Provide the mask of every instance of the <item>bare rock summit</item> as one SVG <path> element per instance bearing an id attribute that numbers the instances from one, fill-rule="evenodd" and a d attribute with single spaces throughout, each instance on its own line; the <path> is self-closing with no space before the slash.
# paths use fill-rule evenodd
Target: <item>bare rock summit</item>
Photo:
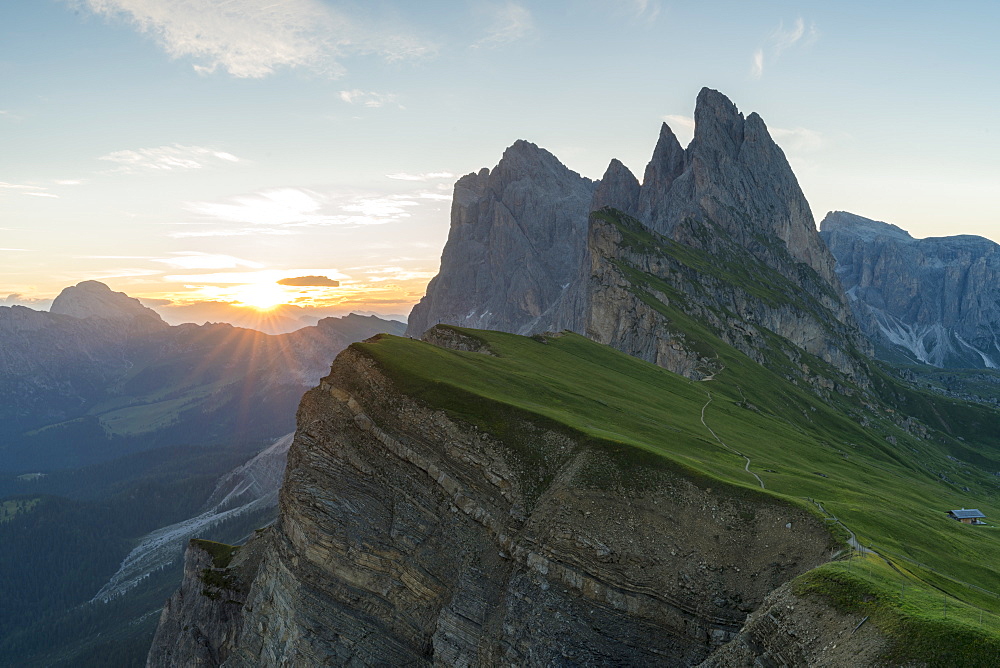
<path id="1" fill-rule="evenodd" d="M 88 280 L 64 289 L 53 302 L 49 312 L 80 318 L 96 318 L 108 320 L 138 320 L 167 326 L 156 312 L 142 305 L 140 301 L 122 292 L 114 292 L 105 284 L 98 281 Z"/>

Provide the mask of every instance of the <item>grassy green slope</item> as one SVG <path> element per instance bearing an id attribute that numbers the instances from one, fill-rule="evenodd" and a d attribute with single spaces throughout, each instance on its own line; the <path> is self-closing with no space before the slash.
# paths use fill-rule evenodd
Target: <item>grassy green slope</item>
<path id="1" fill-rule="evenodd" d="M 992 569 L 1000 560 L 1000 528 L 964 526 L 945 517 L 947 509 L 977 506 L 990 517 L 1000 517 L 996 480 L 985 468 L 950 459 L 956 440 L 933 432 L 920 439 L 895 426 L 891 409 L 866 409 L 857 396 L 826 403 L 813 392 L 750 360 L 680 313 L 672 312 L 673 323 L 716 355 L 725 368 L 710 381 L 694 382 L 574 334 L 532 339 L 502 333 L 459 330 L 486 342 L 497 356 L 454 351 L 403 338 L 385 337 L 353 347 L 374 359 L 409 395 L 502 436 L 512 413 L 567 431 L 598 447 L 616 450 L 624 461 L 654 457 L 694 476 L 706 476 L 747 491 L 748 495 L 769 494 L 813 509 L 815 500 L 857 534 L 862 544 L 873 544 L 898 568 L 860 567 L 873 557 L 855 559 L 848 577 L 885 594 L 875 599 L 887 612 L 879 617 L 884 631 L 897 638 L 965 638 L 970 632 L 983 652 L 1000 652 L 1000 598 L 969 585 L 1000 593 L 1000 575 Z M 906 398 L 946 417 L 953 408 L 938 398 L 910 393 Z M 938 659 L 947 664 L 960 649 L 935 640 Z M 965 442 L 964 446 L 991 463 L 997 456 L 987 447 Z M 824 577 L 818 592 L 848 588 L 833 577 Z M 751 458 L 750 469 L 767 487 L 762 491 L 756 478 L 745 470 L 746 460 L 735 451 Z M 703 409 L 705 422 L 729 448 L 720 445 L 702 422 Z M 882 380 L 888 388 L 903 391 L 887 377 Z M 947 617 L 938 604 L 943 597 L 948 599 Z M 941 480 L 941 471 L 950 471 L 952 483 Z"/>

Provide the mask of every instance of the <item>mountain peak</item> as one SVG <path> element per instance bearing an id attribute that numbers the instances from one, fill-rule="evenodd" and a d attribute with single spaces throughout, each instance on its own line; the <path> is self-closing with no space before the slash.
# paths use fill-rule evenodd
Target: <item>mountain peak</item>
<path id="1" fill-rule="evenodd" d="M 97 318 L 115 320 L 124 320 L 141 319 L 145 321 L 166 325 L 156 312 L 142 305 L 138 299 L 133 298 L 122 292 L 114 292 L 106 284 L 92 280 L 87 280 L 63 290 L 53 302 L 49 312 L 80 318 Z"/>
<path id="2" fill-rule="evenodd" d="M 879 237 L 891 237 L 900 241 L 914 241 L 913 237 L 907 232 L 898 226 L 883 222 L 870 219 L 844 211 L 830 211 L 826 215 L 820 224 L 820 231 L 826 233 L 844 231 L 868 239 Z"/>
<path id="3" fill-rule="evenodd" d="M 715 145 L 724 138 L 729 140 L 729 147 L 734 153 L 743 141 L 744 125 L 744 117 L 733 102 L 723 94 L 713 89 L 703 88 L 697 98 L 694 117 L 695 121 L 694 142 L 712 141 Z"/>
<path id="4" fill-rule="evenodd" d="M 613 207 L 630 215 L 636 215 L 641 185 L 629 169 L 617 159 L 612 159 L 601 180 L 597 182 L 591 206 L 591 210 L 598 210 L 607 206 Z"/>
<path id="5" fill-rule="evenodd" d="M 578 179 L 583 177 L 567 167 L 551 152 L 529 141 L 518 139 L 505 150 L 499 163 L 489 174 L 495 179 L 508 180 L 517 180 L 526 176 L 537 177 L 544 174 L 550 178 L 561 179 L 570 173 Z M 584 179 L 589 183 L 590 179 Z"/>

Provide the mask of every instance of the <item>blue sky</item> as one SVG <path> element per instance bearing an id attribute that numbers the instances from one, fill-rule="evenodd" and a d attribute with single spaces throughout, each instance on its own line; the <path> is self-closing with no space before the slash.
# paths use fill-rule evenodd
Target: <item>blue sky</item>
<path id="1" fill-rule="evenodd" d="M 995 126 L 1000 93 L 997 3 L 712 2 L 680 3 L 652 0 L 357 2 L 300 0 L 4 0 L 0 13 L 0 295 L 21 294 L 11 301 L 43 304 L 65 286 L 93 277 L 134 295 L 178 303 L 200 300 L 283 301 L 405 314 L 435 272 L 448 229 L 451 186 L 457 176 L 495 164 L 506 146 L 521 137 L 549 149 L 571 168 L 596 180 L 615 156 L 640 176 L 664 119 L 686 142 L 695 98 L 702 85 L 722 90 L 745 113 L 758 111 L 789 158 L 818 221 L 831 208 L 895 223 L 917 236 L 973 233 L 1000 240 L 1000 131 Z M 325 275 L 341 285 L 275 289 L 278 278 Z"/>

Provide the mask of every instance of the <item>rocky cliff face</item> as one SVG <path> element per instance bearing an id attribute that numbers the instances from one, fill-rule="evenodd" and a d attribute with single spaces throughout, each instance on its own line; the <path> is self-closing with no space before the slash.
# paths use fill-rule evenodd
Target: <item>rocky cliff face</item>
<path id="1" fill-rule="evenodd" d="M 674 242 L 644 228 L 638 221 L 609 208 L 591 215 L 589 243 L 591 270 L 586 336 L 690 378 L 700 379 L 720 369 L 714 353 L 693 337 L 681 320 L 694 321 L 757 362 L 771 368 L 786 367 L 786 377 L 804 379 L 816 388 L 850 393 L 844 381 L 867 386 L 865 356 L 870 345 L 837 307 L 839 296 L 809 268 L 801 264 L 797 283 L 790 281 L 739 244 L 722 236 L 711 239 L 711 253 Z M 690 219 L 682 224 L 691 235 L 706 239 L 712 231 Z"/>
<path id="2" fill-rule="evenodd" d="M 756 668 L 760 666 L 800 666 L 812 668 L 839 668 L 843 666 L 882 666 L 883 656 L 890 645 L 872 624 L 865 625 L 866 616 L 841 612 L 813 598 L 796 596 L 791 585 L 787 584 L 774 591 L 750 617 L 738 635 L 700 664 L 698 668 Z"/>
<path id="3" fill-rule="evenodd" d="M 837 270 L 858 320 L 872 338 L 880 344 L 880 353 L 890 359 L 929 364 L 940 367 L 999 368 L 1000 357 L 1000 246 L 984 238 L 966 235 L 936 238 L 915 239 L 898 227 L 844 212 L 830 212 L 823 220 L 821 233 L 837 260 Z"/>
<path id="4" fill-rule="evenodd" d="M 718 231 L 750 251 L 762 261 L 790 279 L 797 280 L 799 273 L 796 263 L 806 264 L 825 282 L 836 286 L 834 261 L 819 237 L 809 206 L 783 153 L 771 138 L 762 119 L 755 112 L 745 118 L 727 98 L 717 91 L 703 89 L 698 97 L 695 113 L 695 136 L 684 153 L 683 170 L 677 152 L 678 147 L 672 133 L 662 133 L 651 166 L 662 156 L 669 156 L 652 172 L 660 176 L 658 181 L 643 184 L 650 205 L 642 210 L 643 220 L 651 229 L 681 242 L 700 247 L 704 244 L 681 226 L 687 218 L 710 222 Z"/>
<path id="5" fill-rule="evenodd" d="M 726 262 L 743 275 L 770 273 L 776 283 L 768 299 L 750 298 L 738 280 L 715 280 L 708 304 L 673 300 L 696 317 L 729 309 L 730 316 L 716 317 L 719 332 L 744 331 L 739 337 L 726 338 L 746 353 L 762 345 L 756 329 L 767 329 L 833 366 L 853 381 L 864 384 L 864 373 L 855 358 L 871 347 L 855 329 L 851 312 L 834 269 L 834 260 L 818 234 L 810 209 L 784 156 L 756 113 L 745 118 L 723 94 L 704 88 L 697 98 L 695 137 L 685 150 L 665 123 L 641 184 L 621 162 L 613 160 L 596 188 L 560 164 L 548 153 L 522 141 L 509 148 L 495 172 L 466 176 L 456 186 L 451 232 L 442 259 L 441 271 L 411 315 L 407 333 L 416 337 L 436 322 L 526 334 L 570 329 L 681 373 L 698 375 L 698 355 L 669 333 L 662 314 L 636 297 L 621 303 L 632 277 L 615 263 L 629 255 L 636 270 L 678 283 L 657 250 L 624 253 L 613 249 L 606 229 L 593 230 L 587 212 L 612 209 L 638 220 L 645 233 Z M 700 298 L 708 294 L 690 276 L 681 290 L 694 286 Z M 756 341 L 740 346 L 744 336 Z"/>
<path id="6" fill-rule="evenodd" d="M 244 546 L 233 555 L 228 546 L 197 540 L 191 541 L 185 554 L 182 587 L 165 603 L 147 662 L 148 668 L 164 668 L 170 666 L 189 666 L 210 667 L 219 666 L 228 659 L 243 616 L 243 608 L 250 583 L 259 566 L 263 548 L 269 535 L 263 532 L 253 545 Z"/>
<path id="7" fill-rule="evenodd" d="M 440 322 L 521 333 L 550 329 L 579 328 L 579 314 L 565 306 L 569 292 L 579 289 L 578 274 L 585 254 L 587 213 L 593 193 L 593 183 L 562 165 L 552 154 L 528 142 L 520 140 L 507 149 L 498 165 L 491 171 L 485 169 L 461 178 L 455 185 L 449 239 L 443 253 L 440 274 L 431 281 L 426 296 L 414 308 L 409 318 L 408 334 L 419 337 L 429 327 Z"/>
<path id="8" fill-rule="evenodd" d="M 225 657 L 227 666 L 293 665 L 692 665 L 737 634 L 747 613 L 757 608 L 775 586 L 829 558 L 834 544 L 821 520 L 774 499 L 686 478 L 653 458 L 627 464 L 597 448 L 528 422 L 512 421 L 503 440 L 416 402 L 398 389 L 369 357 L 351 348 L 338 357 L 330 376 L 304 397 L 280 502 L 281 518 L 273 533 L 253 540 L 249 548 L 263 550 L 240 613 L 223 620 L 217 605 L 193 604 L 201 584 L 189 577 L 162 617 L 149 666 L 184 666 L 190 654 L 167 654 L 165 647 L 188 646 L 200 656 Z M 239 580 L 249 571 L 236 569 L 231 576 Z"/>

